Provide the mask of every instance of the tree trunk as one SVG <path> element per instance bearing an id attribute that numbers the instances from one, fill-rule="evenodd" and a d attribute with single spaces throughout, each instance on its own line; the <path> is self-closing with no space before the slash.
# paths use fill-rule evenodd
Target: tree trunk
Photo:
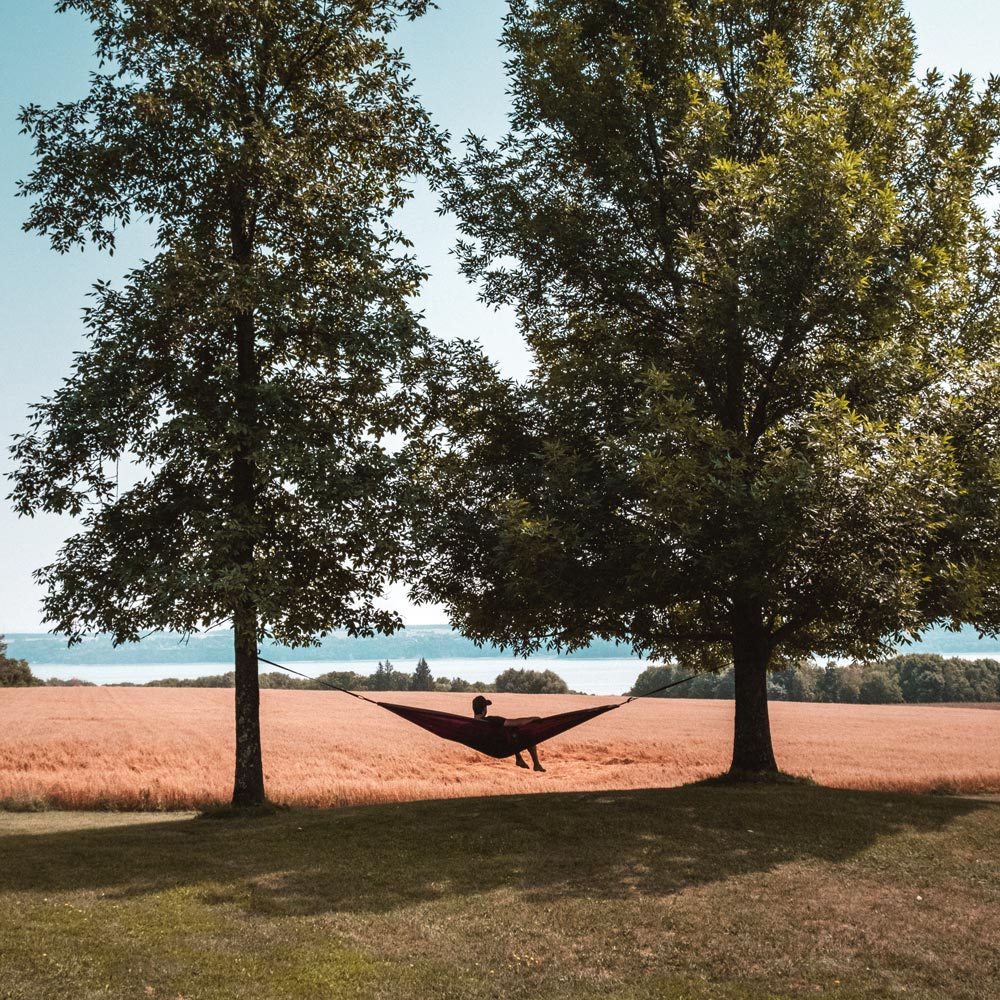
<path id="1" fill-rule="evenodd" d="M 233 499 L 234 519 L 239 531 L 233 558 L 241 578 L 241 590 L 235 600 L 234 617 L 236 755 L 233 804 L 239 806 L 261 805 L 265 801 L 259 719 L 259 687 L 257 654 L 258 626 L 257 607 L 253 595 L 257 506 L 256 464 L 252 456 L 257 422 L 256 385 L 257 381 L 253 321 L 249 314 L 241 313 L 237 318 L 238 375 L 236 397 L 239 442 L 233 464 Z"/>
<path id="2" fill-rule="evenodd" d="M 767 694 L 767 667 L 770 660 L 771 652 L 766 633 L 751 626 L 742 631 L 734 638 L 735 706 L 735 726 L 733 752 L 730 773 L 776 773 L 778 769 L 773 752 L 770 729 Z"/>
<path id="3" fill-rule="evenodd" d="M 234 600 L 235 706 L 236 749 L 233 806 L 255 806 L 265 803 L 259 716 L 258 639 L 258 612 L 255 596 L 255 551 L 257 535 L 257 465 L 254 454 L 259 435 L 258 391 L 259 376 L 255 339 L 255 320 L 252 310 L 241 309 L 234 315 L 237 358 L 237 376 L 235 390 L 236 442 L 232 474 L 233 519 L 237 530 L 233 546 L 233 561 L 239 577 L 238 591 Z M 246 186 L 234 185 L 230 192 L 230 212 L 233 262 L 242 267 L 252 266 L 252 239 L 248 227 Z"/>
<path id="4" fill-rule="evenodd" d="M 238 540 L 235 544 L 234 558 L 241 580 L 241 589 L 234 606 L 235 709 L 236 750 L 233 804 L 239 806 L 261 805 L 265 801 L 259 719 L 259 687 L 257 654 L 258 626 L 257 607 L 253 595 L 255 577 L 256 465 L 251 455 L 257 419 L 256 404 L 256 371 L 252 318 L 244 314 L 237 319 L 237 335 L 239 367 L 236 404 L 239 442 L 233 464 L 233 499 L 234 519 L 239 531 Z"/>
<path id="5" fill-rule="evenodd" d="M 232 802 L 234 806 L 252 806 L 264 804 L 265 798 L 259 716 L 259 690 L 257 648 L 257 623 L 256 608 L 247 600 L 234 616 L 235 688 L 235 735 L 236 739 L 235 772 Z"/>

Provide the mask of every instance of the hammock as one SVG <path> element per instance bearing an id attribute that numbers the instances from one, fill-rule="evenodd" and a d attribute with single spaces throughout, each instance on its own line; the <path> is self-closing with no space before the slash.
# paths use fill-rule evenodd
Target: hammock
<path id="1" fill-rule="evenodd" d="M 501 717 L 476 718 L 433 710 L 378 701 L 306 675 L 258 655 L 260 661 L 385 709 L 410 722 L 442 738 L 459 743 L 491 757 L 502 758 L 516 754 L 605 713 L 623 706 L 640 697 L 647 697 L 693 679 L 693 675 L 640 695 L 634 695 L 622 702 L 532 719 L 518 726 L 505 726 Z"/>
<path id="2" fill-rule="evenodd" d="M 506 726 L 500 717 L 473 718 L 432 710 L 381 702 L 374 703 L 442 738 L 457 742 L 494 758 L 511 756 L 616 708 L 619 704 L 601 706 L 563 713 L 543 718 L 534 718 L 518 726 Z"/>

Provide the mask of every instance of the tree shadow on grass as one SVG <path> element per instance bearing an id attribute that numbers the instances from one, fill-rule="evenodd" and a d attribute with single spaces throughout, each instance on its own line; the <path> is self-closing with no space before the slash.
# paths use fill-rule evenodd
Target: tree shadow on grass
<path id="1" fill-rule="evenodd" d="M 99 892 L 112 899 L 143 896 L 179 887 L 196 887 L 205 904 L 231 905 L 265 915 L 306 915 L 337 912 L 380 913 L 419 902 L 510 888 L 539 903 L 575 897 L 616 899 L 632 895 L 660 896 L 797 861 L 844 864 L 882 838 L 943 830 L 962 817 L 997 805 L 970 800 L 865 793 L 815 787 L 687 787 L 666 789 L 445 800 L 322 811 L 293 810 L 253 819 L 195 819 L 0 837 L 0 892 Z"/>

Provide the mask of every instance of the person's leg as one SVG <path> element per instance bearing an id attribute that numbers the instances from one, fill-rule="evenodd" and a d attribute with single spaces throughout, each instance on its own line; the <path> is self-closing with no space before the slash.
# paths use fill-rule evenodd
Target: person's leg
<path id="1" fill-rule="evenodd" d="M 520 752 L 517 752 L 515 755 L 516 766 L 527 769 L 529 767 L 522 757 Z"/>
<path id="2" fill-rule="evenodd" d="M 533 762 L 533 770 L 544 773 L 545 769 L 540 763 L 535 745 L 532 745 L 527 748 Z"/>

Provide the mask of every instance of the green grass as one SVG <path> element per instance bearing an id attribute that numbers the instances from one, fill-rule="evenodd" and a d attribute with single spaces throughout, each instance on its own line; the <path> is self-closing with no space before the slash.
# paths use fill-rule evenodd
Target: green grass
<path id="1" fill-rule="evenodd" d="M 656 1000 L 759 1000 L 822 995 L 851 1000 L 971 998 L 993 1000 L 1000 994 L 1000 861 L 997 856 L 1000 803 L 851 792 L 800 785 L 707 786 L 645 791 L 455 800 L 327 811 L 284 810 L 251 819 L 80 813 L 0 813 L 0 999 L 9 1000 L 120 998 L 302 1000 L 471 1000 L 480 998 Z"/>

